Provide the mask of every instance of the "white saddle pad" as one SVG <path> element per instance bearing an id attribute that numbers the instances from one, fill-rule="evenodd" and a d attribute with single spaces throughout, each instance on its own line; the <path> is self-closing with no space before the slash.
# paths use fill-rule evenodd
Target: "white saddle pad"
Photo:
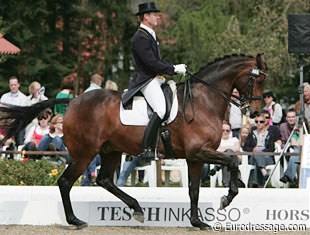
<path id="1" fill-rule="evenodd" d="M 121 101 L 120 104 L 120 119 L 122 124 L 125 125 L 145 126 L 149 123 L 149 118 L 147 114 L 147 104 L 143 96 L 135 96 L 133 99 L 132 109 L 130 110 L 125 110 L 123 106 Z M 167 123 L 171 123 L 175 118 L 177 114 L 178 108 L 178 104 L 176 88 L 176 83 L 172 80 L 171 80 L 167 82 L 171 88 L 173 93 L 173 101 L 171 110 L 170 115 L 167 121 Z"/>

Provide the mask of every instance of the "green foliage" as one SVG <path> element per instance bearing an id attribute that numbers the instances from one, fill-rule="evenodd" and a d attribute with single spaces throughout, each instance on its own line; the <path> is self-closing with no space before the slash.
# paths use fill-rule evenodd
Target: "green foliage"
<path id="1" fill-rule="evenodd" d="M 137 27 L 137 23 L 129 7 L 131 2 L 137 3 L 142 1 L 118 0 L 109 1 L 105 0 L 74 0 L 70 1 L 56 0 L 52 1 L 40 0 L 30 2 L 15 0 L 0 0 L 0 31 L 4 33 L 7 39 L 22 49 L 20 55 L 5 57 L 0 67 L 0 94 L 8 90 L 7 80 L 10 75 L 17 75 L 22 85 L 22 91 L 26 92 L 30 82 L 36 80 L 46 87 L 47 97 L 53 97 L 57 91 L 63 77 L 73 72 L 77 72 L 79 87 L 84 88 L 88 87 L 90 75 L 95 72 L 104 75 L 106 79 L 116 80 L 121 90 L 127 87 L 133 64 L 131 57 L 130 40 Z M 296 96 L 299 80 L 298 55 L 288 54 L 287 27 L 287 14 L 292 13 L 304 13 L 309 12 L 309 1 L 299 0 L 290 1 L 286 0 L 257 0 L 253 1 L 237 0 L 157 0 L 156 3 L 163 13 L 163 23 L 157 30 L 161 45 L 161 53 L 165 60 L 171 63 L 186 63 L 193 72 L 214 59 L 231 53 L 243 53 L 253 55 L 264 52 L 269 69 L 270 76 L 267 80 L 267 89 L 272 89 L 277 95 Z M 306 81 L 310 80 L 309 76 L 310 65 L 304 67 Z"/>
<path id="2" fill-rule="evenodd" d="M 8 160 L 0 160 L 0 185 L 29 185 L 46 186 L 57 185 L 56 182 L 58 178 L 64 169 L 64 165 L 56 165 L 49 161 L 45 160 L 41 160 L 37 161 L 29 160 L 25 162 L 20 161 Z"/>
<path id="3" fill-rule="evenodd" d="M 226 54 L 239 53 L 249 54 L 254 56 L 258 53 L 264 52 L 269 69 L 266 89 L 271 89 L 279 96 L 286 96 L 297 97 L 298 79 L 299 73 L 297 64 L 298 62 L 296 55 L 290 55 L 287 50 L 288 47 L 287 18 L 288 13 L 301 13 L 306 11 L 310 11 L 309 1 L 295 0 L 297 1 L 269 0 L 250 1 L 236 0 L 208 0 L 210 1 L 197 0 L 193 1 L 181 0 L 177 3 L 173 0 L 160 0 L 160 5 L 171 18 L 171 24 L 167 26 L 161 33 L 161 37 L 166 46 L 163 53 L 168 61 L 172 63 L 186 63 L 192 71 L 196 71 L 202 66 L 216 58 L 221 57 Z M 305 68 L 305 81 L 310 79 L 308 70 L 310 66 Z"/>

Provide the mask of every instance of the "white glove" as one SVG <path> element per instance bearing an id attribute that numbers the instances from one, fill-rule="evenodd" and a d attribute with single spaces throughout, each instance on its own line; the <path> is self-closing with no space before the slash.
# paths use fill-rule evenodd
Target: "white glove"
<path id="1" fill-rule="evenodd" d="M 187 66 L 184 64 L 176 64 L 178 65 L 174 65 L 174 72 L 177 73 L 184 75 L 185 75 L 187 68 L 186 70 Z"/>

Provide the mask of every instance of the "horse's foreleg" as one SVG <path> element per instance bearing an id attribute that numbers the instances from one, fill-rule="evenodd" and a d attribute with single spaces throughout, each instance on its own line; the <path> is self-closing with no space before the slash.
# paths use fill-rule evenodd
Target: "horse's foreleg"
<path id="1" fill-rule="evenodd" d="M 57 182 L 60 190 L 61 195 L 65 213 L 68 224 L 75 225 L 79 229 L 81 229 L 88 226 L 86 222 L 79 220 L 74 214 L 70 198 L 70 192 L 72 187 L 74 183 L 82 173 L 84 171 L 80 170 L 79 173 L 76 169 L 78 168 L 76 163 L 70 163 L 58 180 Z"/>
<path id="2" fill-rule="evenodd" d="M 191 214 L 190 221 L 193 227 L 198 227 L 201 229 L 209 228 L 211 227 L 207 224 L 201 221 L 198 216 L 198 203 L 199 193 L 200 187 L 201 173 L 203 167 L 203 163 L 199 162 L 186 162 L 188 163 L 189 185 L 189 193 L 191 205 L 190 204 L 191 210 Z"/>
<path id="3" fill-rule="evenodd" d="M 97 184 L 101 186 L 114 195 L 124 202 L 128 207 L 134 210 L 133 217 L 138 221 L 142 223 L 144 222 L 144 214 L 142 209 L 137 200 L 133 198 L 121 190 L 115 185 L 113 181 L 114 175 L 116 169 L 119 164 L 121 156 L 122 153 L 116 152 L 112 152 L 114 153 L 105 154 L 101 159 L 101 167 L 98 175 L 96 180 Z"/>

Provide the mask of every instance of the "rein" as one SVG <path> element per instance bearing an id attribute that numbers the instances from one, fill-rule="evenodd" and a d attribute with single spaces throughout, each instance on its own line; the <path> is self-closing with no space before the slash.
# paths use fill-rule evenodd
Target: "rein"
<path id="1" fill-rule="evenodd" d="M 252 69 L 250 74 L 248 83 L 246 84 L 247 88 L 246 95 L 242 95 L 239 97 L 224 91 L 217 86 L 212 83 L 210 83 L 196 76 L 189 71 L 186 72 L 186 75 L 190 77 L 185 82 L 185 84 L 183 96 L 183 109 L 184 119 L 189 123 L 194 119 L 195 113 L 191 88 L 191 81 L 195 80 L 204 85 L 211 88 L 212 91 L 215 92 L 219 93 L 226 101 L 231 103 L 235 105 L 243 112 L 248 109 L 249 106 L 250 108 L 249 100 L 260 100 L 263 98 L 259 96 L 253 96 L 253 88 L 255 80 L 255 78 L 262 74 L 266 77 L 267 75 L 268 74 L 256 68 L 253 69 Z M 193 115 L 191 119 L 188 120 L 185 113 L 185 109 L 188 102 L 190 102 Z M 236 101 L 231 99 L 231 97 L 237 98 L 236 99 L 240 102 L 236 102 Z"/>

